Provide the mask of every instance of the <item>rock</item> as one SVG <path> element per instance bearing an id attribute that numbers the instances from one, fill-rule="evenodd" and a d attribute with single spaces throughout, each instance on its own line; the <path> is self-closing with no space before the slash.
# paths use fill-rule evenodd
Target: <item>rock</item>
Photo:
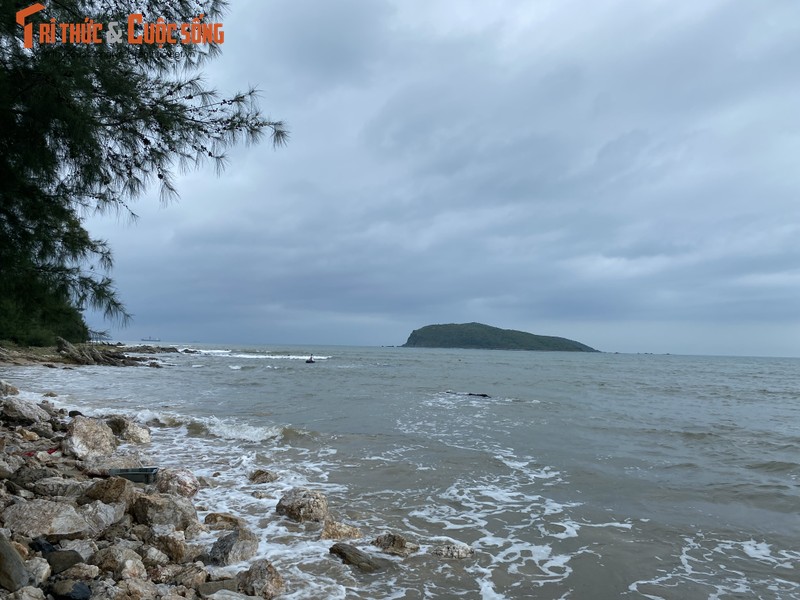
<path id="1" fill-rule="evenodd" d="M 97 500 L 107 504 L 123 503 L 128 508 L 133 502 L 135 491 L 135 487 L 132 482 L 124 478 L 115 476 L 110 478 L 96 481 L 88 487 L 82 495 L 78 499 L 78 504 L 86 504 Z"/>
<path id="2" fill-rule="evenodd" d="M 384 568 L 390 563 L 384 560 L 376 559 L 352 545 L 340 542 L 333 545 L 328 552 L 340 557 L 345 564 L 352 565 L 365 572 L 375 572 Z"/>
<path id="3" fill-rule="evenodd" d="M 54 546 L 43 537 L 37 537 L 32 539 L 29 545 L 30 549 L 35 552 L 40 552 L 43 554 L 51 552 L 54 552 L 58 549 Z"/>
<path id="4" fill-rule="evenodd" d="M 186 563 L 195 560 L 200 553 L 200 549 L 190 545 L 186 541 L 186 537 L 184 531 L 176 531 L 172 526 L 164 525 L 157 525 L 152 527 L 152 534 L 149 542 L 156 548 L 166 554 L 170 561 L 179 564 Z"/>
<path id="5" fill-rule="evenodd" d="M 51 566 L 46 559 L 39 557 L 35 557 L 25 562 L 25 567 L 30 577 L 29 581 L 30 585 L 36 586 L 40 586 L 49 579 L 53 571 Z"/>
<path id="6" fill-rule="evenodd" d="M 87 474 L 98 477 L 108 477 L 110 469 L 134 469 L 143 467 L 141 459 L 137 453 L 122 453 L 118 450 L 113 456 L 94 455 L 88 456 L 82 460 L 81 467 Z"/>
<path id="7" fill-rule="evenodd" d="M 0 479 L 10 479 L 24 463 L 23 459 L 19 456 L 5 455 L 0 455 Z"/>
<path id="8" fill-rule="evenodd" d="M 49 391 L 43 394 L 43 396 L 47 398 L 53 398 L 58 397 L 58 394 L 54 393 L 56 392 Z"/>
<path id="9" fill-rule="evenodd" d="M 98 550 L 97 544 L 92 540 L 75 539 L 77 540 L 62 540 L 59 544 L 62 550 L 73 550 L 79 553 L 82 558 L 82 562 L 88 561 Z"/>
<path id="10" fill-rule="evenodd" d="M 254 598 L 254 596 L 246 595 L 238 593 L 233 591 L 227 590 L 220 590 L 212 594 L 204 597 L 207 600 L 246 600 Z"/>
<path id="11" fill-rule="evenodd" d="M 57 550 L 55 551 L 44 554 L 43 557 L 49 564 L 53 574 L 59 574 L 73 566 L 84 561 L 84 560 L 80 553 L 74 550 Z"/>
<path id="12" fill-rule="evenodd" d="M 115 580 L 124 579 L 143 579 L 147 578 L 147 571 L 138 554 L 133 550 L 116 545 L 105 548 L 97 552 L 90 560 L 91 564 L 98 566 L 102 571 L 111 571 Z"/>
<path id="13" fill-rule="evenodd" d="M 129 600 L 151 600 L 158 597 L 158 591 L 156 585 L 152 582 L 147 580 L 129 579 L 119 583 L 117 587 L 123 592 L 122 598 Z"/>
<path id="14" fill-rule="evenodd" d="M 141 444 L 146 444 L 151 442 L 151 433 L 148 427 L 137 423 L 132 419 L 122 416 L 114 416 L 106 419 L 106 423 L 111 429 L 116 436 L 127 442 Z"/>
<path id="15" fill-rule="evenodd" d="M 81 506 L 77 509 L 78 514 L 84 518 L 89 526 L 88 532 L 92 535 L 97 535 L 122 520 L 126 513 L 126 506 L 122 503 L 106 504 L 99 501 L 95 501 L 89 504 Z"/>
<path id="16" fill-rule="evenodd" d="M 311 521 L 322 522 L 328 515 L 328 507 L 326 498 L 320 491 L 314 491 L 301 487 L 290 489 L 280 500 L 276 507 L 276 512 L 298 522 Z"/>
<path id="17" fill-rule="evenodd" d="M 337 540 L 358 538 L 362 537 L 362 533 L 358 528 L 342 523 L 334 521 L 330 519 L 326 519 L 324 522 L 323 529 L 319 539 L 333 539 Z"/>
<path id="18" fill-rule="evenodd" d="M 259 559 L 254 562 L 247 571 L 238 573 L 236 577 L 237 585 L 240 592 L 265 599 L 270 600 L 280 594 L 284 589 L 284 583 L 282 578 L 270 561 L 263 559 Z"/>
<path id="19" fill-rule="evenodd" d="M 75 537 L 84 534 L 91 529 L 90 524 L 69 504 L 39 499 L 11 505 L 3 511 L 2 516 L 5 526 L 15 533 L 28 537 L 46 536 L 63 537 Z"/>
<path id="20" fill-rule="evenodd" d="M 185 586 L 193 589 L 206 582 L 208 578 L 208 574 L 202 562 L 198 562 L 188 565 L 181 565 L 169 564 L 162 567 L 157 567 L 152 570 L 153 580 L 163 583 L 168 583 L 172 585 Z"/>
<path id="21" fill-rule="evenodd" d="M 22 588 L 10 596 L 8 600 L 46 600 L 46 597 L 43 591 L 37 587 L 27 586 Z"/>
<path id="22" fill-rule="evenodd" d="M 181 468 L 165 468 L 158 471 L 155 484 L 158 491 L 162 493 L 173 494 L 189 498 L 193 497 L 196 494 L 200 487 L 199 481 L 190 470 Z"/>
<path id="23" fill-rule="evenodd" d="M 50 589 L 50 593 L 55 600 L 89 600 L 92 595 L 91 590 L 86 583 L 67 579 L 69 580 L 56 581 Z"/>
<path id="24" fill-rule="evenodd" d="M 67 437 L 64 441 L 63 450 L 81 459 L 99 456 L 103 457 L 111 455 L 117 447 L 117 440 L 111 428 L 100 420 L 79 416 L 74 418 L 67 428 Z"/>
<path id="25" fill-rule="evenodd" d="M 214 581 L 208 581 L 196 587 L 197 591 L 201 597 L 206 598 L 210 597 L 220 591 L 236 592 L 238 589 L 237 584 L 235 579 L 224 579 L 226 580 Z"/>
<path id="26" fill-rule="evenodd" d="M 257 553 L 259 542 L 256 535 L 246 529 L 238 529 L 220 538 L 212 547 L 208 556 L 209 560 L 212 564 L 225 565 L 230 565 L 248 560 L 253 557 Z"/>
<path id="27" fill-rule="evenodd" d="M 155 547 L 150 546 L 146 550 L 143 556 L 143 561 L 146 567 L 162 566 L 167 564 L 171 561 L 167 554 Z"/>
<path id="28" fill-rule="evenodd" d="M 446 545 L 434 547 L 431 551 L 433 555 L 449 559 L 461 559 L 470 557 L 474 555 L 474 549 L 466 544 L 450 544 Z"/>
<path id="29" fill-rule="evenodd" d="M 184 530 L 193 524 L 199 524 L 194 506 L 185 498 L 160 494 L 140 494 L 135 498 L 131 512 L 135 520 L 139 523 L 150 526 L 157 525 L 171 525 L 177 530 Z"/>
<path id="30" fill-rule="evenodd" d="M 279 476 L 275 473 L 271 471 L 259 469 L 249 475 L 249 479 L 252 483 L 256 484 L 260 484 L 273 482 L 279 479 Z"/>
<path id="31" fill-rule="evenodd" d="M 245 521 L 241 518 L 228 513 L 210 513 L 205 516 L 204 523 L 212 530 L 233 530 L 245 527 Z"/>
<path id="32" fill-rule="evenodd" d="M 0 396 L 4 396 L 17 395 L 19 394 L 19 389 L 4 380 L 0 379 Z"/>
<path id="33" fill-rule="evenodd" d="M 62 577 L 77 580 L 93 580 L 99 577 L 101 570 L 95 565 L 91 565 L 81 562 L 62 572 Z"/>
<path id="34" fill-rule="evenodd" d="M 379 536 L 373 541 L 373 545 L 379 547 L 383 552 L 403 557 L 406 557 L 419 550 L 419 545 L 407 541 L 406 538 L 399 534 L 390 533 L 386 533 Z"/>
<path id="35" fill-rule="evenodd" d="M 21 557 L 17 551 L 5 537 L 0 536 L 0 586 L 5 589 L 14 592 L 28 585 L 29 581 L 29 574 Z"/>
<path id="36" fill-rule="evenodd" d="M 0 414 L 4 420 L 13 425 L 31 425 L 35 423 L 48 420 L 50 416 L 47 412 L 35 404 L 15 397 L 5 397 L 0 403 Z"/>
<path id="37" fill-rule="evenodd" d="M 38 480 L 29 487 L 39 496 L 62 497 L 77 497 L 81 495 L 88 484 L 74 479 L 68 479 L 60 477 L 46 477 Z"/>

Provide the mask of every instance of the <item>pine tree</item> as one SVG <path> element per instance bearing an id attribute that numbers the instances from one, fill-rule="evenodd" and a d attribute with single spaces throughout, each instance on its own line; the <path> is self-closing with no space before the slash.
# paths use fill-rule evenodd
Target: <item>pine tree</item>
<path id="1" fill-rule="evenodd" d="M 15 20 L 16 12 L 31 6 L 32 2 L 0 0 L 0 338 L 26 343 L 49 343 L 57 334 L 75 341 L 89 335 L 80 312 L 89 307 L 103 312 L 107 318 L 126 321 L 129 317 L 109 275 L 113 260 L 107 242 L 92 237 L 83 225 L 86 217 L 97 212 L 123 212 L 135 218 L 129 204 L 148 190 L 159 189 L 162 202 L 175 197 L 174 174 L 211 164 L 219 173 L 226 164 L 225 149 L 238 142 L 254 143 L 267 134 L 276 146 L 285 143 L 288 135 L 283 123 L 262 117 L 255 88 L 225 97 L 203 84 L 202 66 L 221 52 L 220 44 L 129 44 L 126 37 L 119 43 L 39 43 L 39 23 L 85 23 L 87 18 L 104 25 L 116 20 L 126 30 L 128 15 L 141 12 L 144 22 L 189 23 L 201 14 L 204 23 L 221 22 L 226 1 L 51 0 L 44 9 L 27 17 L 26 23 L 33 23 L 33 47 L 24 48 L 24 30 Z"/>

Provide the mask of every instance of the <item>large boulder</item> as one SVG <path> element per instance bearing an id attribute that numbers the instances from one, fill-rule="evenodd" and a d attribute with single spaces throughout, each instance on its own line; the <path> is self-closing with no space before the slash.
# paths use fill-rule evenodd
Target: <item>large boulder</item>
<path id="1" fill-rule="evenodd" d="M 22 558 L 12 544 L 4 537 L 0 535 L 0 587 L 10 591 L 14 592 L 28 585 L 29 581 L 29 574 Z"/>
<path id="2" fill-rule="evenodd" d="M 5 397 L 0 403 L 0 416 L 6 421 L 15 425 L 31 425 L 42 421 L 46 421 L 51 417 L 48 413 L 37 405 L 31 402 L 15 397 Z"/>
<path id="3" fill-rule="evenodd" d="M 135 485 L 130 481 L 121 477 L 109 477 L 111 478 L 98 480 L 91 484 L 78 499 L 78 504 L 87 504 L 97 500 L 107 504 L 123 503 L 127 508 L 132 504 L 135 494 Z"/>
<path id="4" fill-rule="evenodd" d="M 160 493 L 172 494 L 188 498 L 194 497 L 200 488 L 200 483 L 190 470 L 183 468 L 165 468 L 159 470 L 156 476 L 156 488 Z"/>
<path id="5" fill-rule="evenodd" d="M 245 527 L 245 521 L 240 517 L 227 513 L 219 513 L 213 512 L 206 515 L 204 519 L 204 524 L 211 530 L 233 530 Z"/>
<path id="6" fill-rule="evenodd" d="M 67 436 L 63 443 L 63 450 L 81 459 L 103 457 L 111 455 L 117 447 L 117 439 L 110 427 L 102 421 L 77 415 L 67 427 Z"/>
<path id="7" fill-rule="evenodd" d="M 238 529 L 220 538 L 212 547 L 208 556 L 208 562 L 225 566 L 245 561 L 255 556 L 258 550 L 259 541 L 257 536 L 247 529 Z"/>
<path id="8" fill-rule="evenodd" d="M 384 568 L 391 564 L 387 560 L 374 558 L 365 552 L 349 544 L 338 542 L 329 549 L 330 553 L 340 557 L 344 563 L 355 567 L 364 572 L 375 572 Z"/>
<path id="9" fill-rule="evenodd" d="M 171 525 L 177 530 L 184 530 L 193 525 L 200 526 L 195 508 L 187 498 L 162 494 L 140 494 L 135 498 L 131 511 L 132 515 L 138 523 L 149 526 L 158 525 Z"/>
<path id="10" fill-rule="evenodd" d="M 140 444 L 146 444 L 151 442 L 151 434 L 150 430 L 147 426 L 137 423 L 132 419 L 122 416 L 114 416 L 106 419 L 106 422 L 116 436 L 126 442 Z"/>
<path id="11" fill-rule="evenodd" d="M 237 574 L 236 579 L 239 591 L 245 594 L 271 600 L 284 591 L 284 583 L 282 578 L 271 562 L 265 559 L 259 559 L 254 562 L 247 571 L 241 572 Z"/>
<path id="12" fill-rule="evenodd" d="M 147 579 L 147 571 L 139 555 L 133 550 L 119 545 L 115 545 L 100 550 L 90 559 L 90 563 L 96 565 L 103 571 L 107 571 L 112 573 L 115 580 L 124 579 Z"/>
<path id="13" fill-rule="evenodd" d="M 19 395 L 19 389 L 4 380 L 0 379 L 0 397 L 12 395 Z"/>
<path id="14" fill-rule="evenodd" d="M 41 536 L 61 538 L 79 537 L 93 529 L 85 518 L 81 515 L 69 504 L 40 499 L 10 505 L 2 512 L 2 518 L 6 528 L 17 534 L 32 538 Z"/>
<path id="15" fill-rule="evenodd" d="M 310 521 L 323 522 L 328 515 L 328 507 L 327 500 L 324 495 L 320 492 L 301 487 L 290 489 L 280 500 L 276 507 L 276 512 L 298 522 Z"/>

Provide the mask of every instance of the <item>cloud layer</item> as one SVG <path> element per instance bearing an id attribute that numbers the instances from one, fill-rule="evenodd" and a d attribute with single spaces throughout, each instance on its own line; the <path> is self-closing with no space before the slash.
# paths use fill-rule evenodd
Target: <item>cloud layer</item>
<path id="1" fill-rule="evenodd" d="M 142 218 L 133 228 L 108 219 L 91 221 L 92 231 L 109 239 L 116 254 L 115 280 L 137 320 L 121 337 L 156 335 L 166 339 L 261 343 L 402 344 L 412 329 L 431 323 L 472 321 L 577 339 L 602 350 L 702 353 L 800 355 L 800 223 L 799 188 L 800 101 L 800 5 L 791 3 L 578 1 L 503 2 L 342 0 L 323 1 L 236 2 L 226 18 L 224 56 L 207 70 L 208 80 L 223 91 L 258 85 L 267 114 L 287 121 L 293 134 L 288 148 L 275 151 L 266 144 L 232 151 L 230 167 L 220 179 L 202 170 L 179 178 L 180 203 L 160 209 L 154 195 L 135 206 Z"/>

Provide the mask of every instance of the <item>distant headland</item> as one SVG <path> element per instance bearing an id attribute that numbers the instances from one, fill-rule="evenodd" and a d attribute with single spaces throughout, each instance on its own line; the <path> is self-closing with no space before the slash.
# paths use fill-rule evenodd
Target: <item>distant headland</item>
<path id="1" fill-rule="evenodd" d="M 541 351 L 599 352 L 580 342 L 560 337 L 537 335 L 521 331 L 502 329 L 474 322 L 462 324 L 444 324 L 428 325 L 412 331 L 404 347 L 453 348 L 476 349 L 495 349 Z"/>

